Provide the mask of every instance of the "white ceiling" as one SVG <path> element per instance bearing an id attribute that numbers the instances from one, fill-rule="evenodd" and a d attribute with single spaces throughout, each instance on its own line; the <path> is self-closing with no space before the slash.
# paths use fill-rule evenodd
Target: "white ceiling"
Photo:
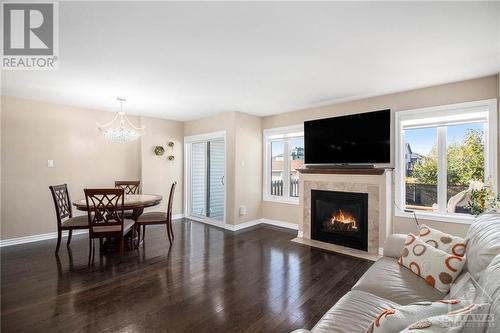
<path id="1" fill-rule="evenodd" d="M 128 97 L 125 109 L 128 113 L 180 120 L 187 120 L 226 111 L 241 111 L 257 115 L 267 115 L 350 99 L 383 94 L 495 74 L 500 71 L 500 3 L 362 2 L 266 2 L 171 3 L 151 2 L 60 2 L 60 62 L 58 71 L 2 71 L 2 94 L 10 95 L 113 111 L 118 111 L 117 95 Z"/>

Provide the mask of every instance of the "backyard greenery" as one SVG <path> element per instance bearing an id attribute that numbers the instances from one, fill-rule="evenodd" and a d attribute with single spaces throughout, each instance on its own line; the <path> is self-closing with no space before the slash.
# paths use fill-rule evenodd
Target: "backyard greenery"
<path id="1" fill-rule="evenodd" d="M 484 135 L 483 131 L 469 129 L 465 136 L 464 141 L 460 143 L 454 143 L 448 146 L 447 153 L 447 172 L 448 184 L 463 185 L 469 185 L 470 180 L 476 180 L 484 182 Z M 415 165 L 412 177 L 419 184 L 437 184 L 437 170 L 438 166 L 437 149 L 435 145 L 428 156 L 425 156 L 421 164 Z"/>

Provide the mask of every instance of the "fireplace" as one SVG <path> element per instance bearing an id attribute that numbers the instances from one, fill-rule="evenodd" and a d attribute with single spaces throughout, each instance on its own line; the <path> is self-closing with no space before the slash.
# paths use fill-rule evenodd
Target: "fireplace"
<path id="1" fill-rule="evenodd" d="M 363 193 L 343 192 L 337 191 L 311 190 L 311 237 L 312 239 L 366 251 L 368 250 L 368 234 L 367 230 L 368 218 L 368 193 Z"/>

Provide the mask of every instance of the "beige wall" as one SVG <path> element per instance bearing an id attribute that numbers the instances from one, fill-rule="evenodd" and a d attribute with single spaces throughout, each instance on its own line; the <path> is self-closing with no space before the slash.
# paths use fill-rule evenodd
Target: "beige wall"
<path id="1" fill-rule="evenodd" d="M 146 134 L 140 140 L 140 170 L 143 193 L 151 193 L 160 194 L 165 198 L 159 206 L 152 207 L 146 210 L 166 210 L 170 188 L 171 184 L 176 180 L 177 184 L 174 196 L 173 211 L 174 214 L 182 214 L 183 208 L 183 123 L 181 122 L 145 117 L 141 117 L 141 123 L 146 129 Z M 154 148 L 159 145 L 165 147 L 165 153 L 162 157 L 154 155 Z M 167 143 L 171 141 L 175 143 L 173 148 L 168 147 Z M 168 158 L 169 155 L 174 155 L 175 159 L 171 162 Z"/>
<path id="2" fill-rule="evenodd" d="M 316 119 L 334 116 L 389 108 L 394 112 L 411 109 L 456 103 L 495 98 L 500 97 L 499 86 L 499 75 L 442 85 L 387 95 L 303 110 L 264 117 L 263 124 L 264 129 L 300 124 L 306 120 Z M 293 223 L 298 223 L 299 215 L 299 206 L 267 202 L 263 202 L 263 217 L 276 219 Z M 421 221 L 437 228 L 456 234 L 464 235 L 469 225 L 428 221 Z M 410 219 L 394 217 L 394 232 L 405 232 L 414 231 L 414 222 Z"/>
<path id="3" fill-rule="evenodd" d="M 262 156 L 262 118 L 239 112 L 236 112 L 235 125 L 236 129 L 235 136 L 235 201 L 234 218 L 235 224 L 241 223 L 261 218 L 262 214 L 261 206 L 262 204 L 262 171 L 263 167 Z M 246 215 L 240 217 L 239 212 L 239 206 L 245 206 L 247 211 Z"/>
<path id="4" fill-rule="evenodd" d="M 151 209 L 165 209 L 170 183 L 175 180 L 179 182 L 174 200 L 174 213 L 182 213 L 183 131 L 183 123 L 172 121 L 142 117 L 129 117 L 134 124 L 143 123 L 146 127 L 146 135 L 137 141 L 126 144 L 114 144 L 104 139 L 96 129 L 96 121 L 103 123 L 111 119 L 113 113 L 23 99 L 2 96 L 1 133 L 1 164 L 2 222 L 1 239 L 7 239 L 57 231 L 54 208 L 48 185 L 68 183 L 72 200 L 83 198 L 83 189 L 93 187 L 112 187 L 115 180 L 130 180 L 141 179 L 144 193 L 161 193 L 165 198 L 160 206 Z M 153 146 L 162 145 L 166 148 L 166 155 L 172 151 L 167 146 L 168 141 L 175 141 L 174 151 L 175 161 L 168 161 L 167 156 L 157 157 L 153 152 Z M 47 168 L 47 159 L 54 160 L 55 168 Z M 76 215 L 83 213 L 74 211 Z"/>

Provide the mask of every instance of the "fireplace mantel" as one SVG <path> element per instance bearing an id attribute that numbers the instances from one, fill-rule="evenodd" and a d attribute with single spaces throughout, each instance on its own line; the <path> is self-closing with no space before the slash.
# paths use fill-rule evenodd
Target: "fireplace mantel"
<path id="1" fill-rule="evenodd" d="M 298 172 L 302 174 L 344 174 L 365 175 L 381 175 L 388 170 L 393 170 L 386 168 L 336 168 L 333 167 L 329 168 L 305 168 L 297 169 Z"/>

